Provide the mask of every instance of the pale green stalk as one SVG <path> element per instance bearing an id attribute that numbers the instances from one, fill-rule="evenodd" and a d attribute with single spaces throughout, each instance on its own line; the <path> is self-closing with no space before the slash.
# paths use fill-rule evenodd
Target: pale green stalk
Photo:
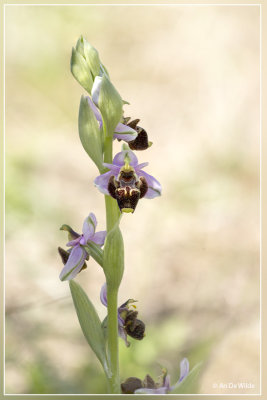
<path id="1" fill-rule="evenodd" d="M 108 324 L 107 335 L 107 342 L 108 360 L 111 372 L 111 376 L 108 380 L 109 390 L 110 393 L 115 394 L 121 393 L 119 371 L 119 357 L 118 334 L 118 319 L 117 310 L 118 306 L 117 302 L 118 292 L 118 287 L 116 288 L 112 287 L 107 279 Z M 116 200 L 109 196 L 105 196 L 106 216 L 106 220 L 107 232 L 109 232 L 119 220 L 120 214 Z M 108 163 L 112 163 L 112 149 L 113 137 L 108 136 L 104 125 L 104 162 Z"/>

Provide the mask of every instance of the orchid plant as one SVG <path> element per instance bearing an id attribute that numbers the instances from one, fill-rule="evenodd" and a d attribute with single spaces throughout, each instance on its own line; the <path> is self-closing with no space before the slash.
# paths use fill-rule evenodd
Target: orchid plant
<path id="1" fill-rule="evenodd" d="M 118 341 L 121 337 L 129 348 L 128 336 L 141 341 L 145 335 L 145 323 L 139 319 L 134 300 L 130 298 L 118 307 L 117 300 L 124 269 L 124 249 L 122 233 L 119 227 L 121 216 L 126 213 L 133 213 L 142 198 L 153 199 L 161 195 L 162 189 L 158 180 L 144 170 L 148 163 L 139 164 L 135 151 L 146 150 L 152 145 L 144 128 L 138 125 L 139 119 L 130 120 L 124 116 L 123 106 L 130 103 L 123 100 L 111 81 L 107 70 L 100 60 L 97 50 L 81 36 L 72 51 L 71 62 L 71 71 L 74 77 L 87 92 L 86 96 L 82 95 L 80 103 L 78 123 L 80 140 L 85 150 L 100 172 L 94 181 L 96 188 L 105 195 L 106 231 L 96 231 L 97 219 L 92 211 L 85 219 L 81 234 L 77 233 L 68 225 L 64 225 L 60 228 L 68 233 L 67 249 L 58 248 L 64 266 L 59 276 L 60 280 L 69 282 L 71 293 L 81 328 L 88 343 L 101 363 L 106 377 L 108 393 L 143 393 L 154 394 L 183 392 L 180 386 L 196 373 L 196 367 L 190 373 L 188 359 L 183 359 L 181 363 L 181 374 L 177 383 L 171 387 L 169 376 L 164 368 L 161 381 L 156 383 L 148 374 L 142 382 L 139 378 L 131 377 L 121 384 L 119 373 L 119 352 Z M 102 323 L 94 306 L 80 285 L 74 281 L 75 277 L 85 269 L 91 256 L 102 267 L 104 283 L 100 291 L 100 300 L 107 309 L 107 314 Z M 122 151 L 113 157 L 113 142 L 116 139 L 123 142 Z"/>

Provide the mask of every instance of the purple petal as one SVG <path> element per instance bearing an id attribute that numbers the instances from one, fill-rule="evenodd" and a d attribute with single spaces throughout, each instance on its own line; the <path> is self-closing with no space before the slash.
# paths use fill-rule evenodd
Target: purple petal
<path id="1" fill-rule="evenodd" d="M 188 375 L 189 371 L 189 362 L 187 358 L 185 358 L 181 361 L 180 366 L 180 375 L 179 382 L 180 382 Z"/>
<path id="2" fill-rule="evenodd" d="M 100 295 L 100 299 L 103 305 L 107 307 L 107 285 L 108 284 L 104 283 L 101 289 Z"/>
<path id="3" fill-rule="evenodd" d="M 121 167 L 113 165 L 114 164 L 103 163 L 103 165 L 107 168 L 109 168 L 111 172 L 112 172 L 114 176 L 117 176 L 119 174 Z"/>
<path id="4" fill-rule="evenodd" d="M 121 308 L 118 308 L 118 321 L 119 325 L 124 326 L 125 320 L 120 316 L 119 309 Z"/>
<path id="5" fill-rule="evenodd" d="M 102 80 L 103 78 L 99 76 L 96 76 L 92 87 L 91 93 L 93 102 L 96 104 L 94 105 L 98 105 L 99 97 L 100 92 L 102 84 Z"/>
<path id="6" fill-rule="evenodd" d="M 114 136 L 114 139 L 122 140 L 126 142 L 130 142 L 134 140 L 135 139 L 134 135 L 125 133 L 126 134 L 120 134 L 114 133 L 113 138 Z"/>
<path id="7" fill-rule="evenodd" d="M 148 190 L 145 196 L 143 197 L 151 199 L 161 195 L 162 188 L 161 185 L 155 178 L 144 171 L 142 170 L 136 170 L 136 172 L 139 177 L 142 176 L 145 178 L 148 184 Z"/>
<path id="8" fill-rule="evenodd" d="M 170 375 L 168 374 L 167 374 L 164 379 L 163 386 L 164 387 L 168 390 L 166 391 L 170 391 L 171 389 L 170 379 Z"/>
<path id="9" fill-rule="evenodd" d="M 89 217 L 91 220 L 96 230 L 97 223 L 97 220 L 95 214 L 94 213 L 90 213 L 89 216 Z"/>
<path id="10" fill-rule="evenodd" d="M 167 394 L 168 391 L 167 388 L 163 387 L 161 387 L 156 389 L 142 388 L 138 389 L 133 393 L 138 394 Z"/>
<path id="11" fill-rule="evenodd" d="M 80 271 L 83 265 L 87 255 L 86 251 L 81 247 L 78 245 L 73 248 L 71 252 L 68 260 L 61 272 L 59 277 L 62 281 L 66 280 L 70 280 L 74 278 Z"/>
<path id="12" fill-rule="evenodd" d="M 143 163 L 142 163 L 136 166 L 136 169 L 137 171 L 140 170 L 145 167 L 149 165 L 149 163 L 147 162 Z"/>
<path id="13" fill-rule="evenodd" d="M 126 334 L 125 330 L 121 324 L 119 322 L 118 327 L 118 333 L 119 337 L 123 339 L 127 347 L 131 346 L 130 345 L 130 344 L 127 340 L 127 332 Z"/>
<path id="14" fill-rule="evenodd" d="M 79 238 L 69 241 L 66 245 L 66 246 L 70 246 L 73 247 L 80 243 L 82 236 L 77 237 Z"/>
<path id="15" fill-rule="evenodd" d="M 126 141 L 127 142 L 134 140 L 137 136 L 137 132 L 133 129 L 128 126 L 121 123 L 119 123 L 115 129 L 114 135 L 114 139 L 115 138 Z"/>
<path id="16" fill-rule="evenodd" d="M 88 240 L 93 240 L 91 239 L 95 233 L 97 222 L 95 215 L 92 213 L 90 213 L 88 217 L 85 220 L 83 224 L 82 233 L 83 231 L 83 237 L 80 242 L 80 243 L 84 245 L 86 244 Z"/>
<path id="17" fill-rule="evenodd" d="M 99 110 L 89 96 L 86 97 L 86 98 L 90 107 L 94 113 L 94 114 L 96 118 L 99 123 L 100 130 L 102 127 L 103 123 L 101 114 Z"/>
<path id="18" fill-rule="evenodd" d="M 109 180 L 110 178 L 113 174 L 111 171 L 109 171 L 103 174 L 98 176 L 94 181 L 95 185 L 100 191 L 101 192 L 107 195 L 109 195 L 109 193 L 107 189 Z"/>
<path id="19" fill-rule="evenodd" d="M 129 133 L 136 136 L 134 137 L 137 137 L 137 131 L 132 128 L 128 126 L 121 123 L 119 123 L 116 127 L 114 133 L 119 133 L 117 134 L 124 133 Z"/>
<path id="20" fill-rule="evenodd" d="M 103 167 L 104 166 L 109 169 L 112 170 L 110 169 L 114 168 L 114 165 L 112 164 L 107 163 L 103 163 Z M 120 168 L 116 166 L 116 169 Z"/>
<path id="21" fill-rule="evenodd" d="M 101 246 L 104 244 L 107 232 L 105 231 L 100 231 L 96 233 L 89 239 L 92 241 L 97 244 Z"/>
<path id="22" fill-rule="evenodd" d="M 125 157 L 128 156 L 130 160 L 130 165 L 133 165 L 131 166 L 136 167 L 138 164 L 138 160 L 134 153 L 132 151 L 128 150 L 124 150 L 124 151 L 117 153 L 113 160 L 113 164 L 114 164 L 121 167 L 122 166 L 125 164 Z"/>

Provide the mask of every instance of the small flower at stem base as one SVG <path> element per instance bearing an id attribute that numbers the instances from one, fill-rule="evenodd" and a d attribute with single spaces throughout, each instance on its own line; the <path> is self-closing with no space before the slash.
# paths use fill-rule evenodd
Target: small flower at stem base
<path id="1" fill-rule="evenodd" d="M 144 379 L 143 381 L 140 379 L 135 377 L 131 377 L 125 380 L 121 385 L 121 389 L 123 394 L 133 394 L 139 389 L 146 388 L 153 389 L 157 389 L 157 385 L 156 384 L 150 375 L 147 374 Z"/>
<path id="2" fill-rule="evenodd" d="M 189 363 L 186 357 L 181 361 L 180 366 L 180 376 L 178 381 L 173 385 L 170 384 L 170 377 L 167 373 L 167 369 L 163 369 L 163 373 L 161 377 L 161 382 L 155 383 L 154 382 L 152 378 L 148 375 L 146 377 L 142 383 L 142 387 L 135 389 L 134 394 L 167 394 L 171 392 L 186 378 L 189 373 Z"/>
<path id="3" fill-rule="evenodd" d="M 131 377 L 129 378 L 121 384 L 122 395 L 123 394 L 134 394 L 134 393 L 137 389 L 142 388 L 142 383 L 141 379 L 135 377 Z"/>

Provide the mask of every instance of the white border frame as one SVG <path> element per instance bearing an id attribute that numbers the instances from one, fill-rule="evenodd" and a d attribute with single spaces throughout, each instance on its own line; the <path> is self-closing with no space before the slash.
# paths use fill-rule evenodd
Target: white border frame
<path id="1" fill-rule="evenodd" d="M 142 4 L 134 3 L 127 4 L 121 3 L 107 4 L 109 3 L 98 4 L 94 3 L 90 4 L 17 4 L 10 4 L 4 3 L 3 12 L 3 86 L 3 133 L 4 131 L 3 140 L 3 188 L 4 186 L 3 195 L 3 245 L 4 247 L 3 256 L 3 329 L 3 396 L 121 396 L 123 395 L 111 394 L 59 394 L 55 393 L 39 394 L 26 394 L 6 393 L 5 390 L 5 293 L 5 210 L 5 96 L 5 48 L 6 42 L 5 31 L 6 27 L 5 14 L 6 7 L 37 6 L 45 6 L 49 7 L 58 6 L 75 6 L 88 7 L 95 6 L 99 7 L 106 6 L 114 7 L 121 6 L 125 6 L 130 7 L 134 6 L 143 7 L 155 7 L 159 6 L 170 7 L 202 7 L 209 6 L 213 7 L 220 6 L 229 7 L 234 6 L 245 7 L 243 6 L 259 7 L 260 11 L 260 36 L 259 40 L 260 46 L 260 66 L 259 70 L 260 78 L 260 158 L 259 162 L 260 172 L 260 242 L 260 312 L 260 382 L 260 393 L 236 393 L 224 394 L 226 393 L 216 394 L 168 394 L 167 396 L 262 396 L 262 189 L 261 185 L 262 179 L 262 4 L 258 3 L 259 4 L 224 4 L 220 3 L 212 4 L 205 3 L 199 4 L 189 3 L 191 4 L 173 3 Z M 144 396 L 154 396 L 154 394 L 147 394 Z M 156 395 L 161 398 L 163 395 Z"/>

